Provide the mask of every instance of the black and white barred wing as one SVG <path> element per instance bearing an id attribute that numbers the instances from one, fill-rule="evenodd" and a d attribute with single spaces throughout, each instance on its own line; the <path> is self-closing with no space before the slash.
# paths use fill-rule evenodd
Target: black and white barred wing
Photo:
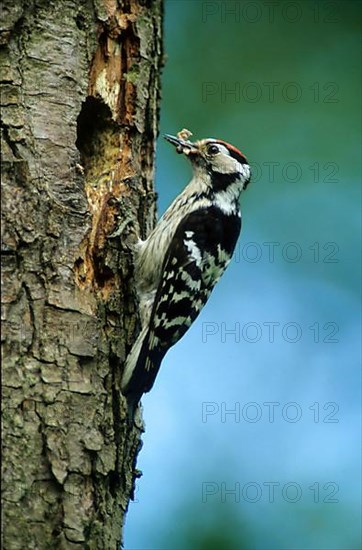
<path id="1" fill-rule="evenodd" d="M 133 350 L 135 355 L 129 364 L 129 372 L 125 375 L 126 385 L 124 393 L 133 395 L 136 399 L 143 393 L 150 390 L 153 384 L 162 360 L 167 351 L 183 336 L 196 318 L 205 304 L 213 288 L 221 276 L 230 260 L 240 229 L 240 222 L 234 223 L 232 230 L 220 215 L 209 208 L 194 212 L 185 218 L 178 227 L 167 252 L 148 327 L 140 338 L 138 349 Z"/>

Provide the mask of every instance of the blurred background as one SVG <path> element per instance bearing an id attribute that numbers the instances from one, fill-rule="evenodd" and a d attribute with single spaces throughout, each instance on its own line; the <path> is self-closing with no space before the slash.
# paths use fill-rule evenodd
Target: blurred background
<path id="1" fill-rule="evenodd" d="M 233 261 L 195 324 L 166 357 L 152 392 L 143 398 L 146 431 L 138 465 L 144 476 L 138 481 L 135 502 L 130 505 L 125 529 L 126 550 L 360 549 L 361 468 L 360 301 L 360 54 L 359 29 L 361 17 L 359 1 L 165 1 L 165 50 L 167 58 L 163 78 L 160 135 L 190 128 L 195 138 L 216 137 L 232 143 L 246 155 L 253 168 L 253 179 L 242 198 L 243 228 Z M 160 215 L 189 180 L 191 175 L 189 163 L 161 138 L 158 143 L 156 184 Z"/>

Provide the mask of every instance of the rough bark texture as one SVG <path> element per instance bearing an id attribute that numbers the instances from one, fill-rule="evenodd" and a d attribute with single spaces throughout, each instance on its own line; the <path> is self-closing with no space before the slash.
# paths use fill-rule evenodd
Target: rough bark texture
<path id="1" fill-rule="evenodd" d="M 3 230 L 2 243 L 3 279 L 2 297 L 3 391 L 3 546 L 6 550 L 64 548 L 115 549 L 119 545 L 124 518 L 137 474 L 135 464 L 141 441 L 140 429 L 127 427 L 125 402 L 118 389 L 122 363 L 137 332 L 137 305 L 132 276 L 132 254 L 121 237 L 109 238 L 118 224 L 130 218 L 143 236 L 153 227 L 155 214 L 153 185 L 154 147 L 157 129 L 161 51 L 161 0 L 84 0 L 32 1 L 10 0 L 2 7 L 1 30 Z"/>

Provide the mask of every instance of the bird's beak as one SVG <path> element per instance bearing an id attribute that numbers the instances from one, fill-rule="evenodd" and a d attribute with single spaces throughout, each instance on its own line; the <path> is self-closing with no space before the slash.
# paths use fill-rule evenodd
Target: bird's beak
<path id="1" fill-rule="evenodd" d="M 176 151 L 179 153 L 183 153 L 187 155 L 191 153 L 198 153 L 199 151 L 197 144 L 189 141 L 186 141 L 177 137 L 167 134 L 163 136 L 165 139 L 176 147 Z"/>

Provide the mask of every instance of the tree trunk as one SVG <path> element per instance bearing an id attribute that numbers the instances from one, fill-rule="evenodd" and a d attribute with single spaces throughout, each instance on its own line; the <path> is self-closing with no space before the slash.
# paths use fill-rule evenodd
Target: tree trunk
<path id="1" fill-rule="evenodd" d="M 1 33 L 3 228 L 2 244 L 3 276 L 3 549 L 10 550 L 62 548 L 116 549 L 120 542 L 124 518 L 138 472 L 134 467 L 141 444 L 141 430 L 127 425 L 125 402 L 118 389 L 122 364 L 138 332 L 138 307 L 132 276 L 132 254 L 122 235 L 109 238 L 119 225 L 130 220 L 143 237 L 153 226 L 155 215 L 155 197 L 153 189 L 154 151 L 158 119 L 159 79 L 161 60 L 161 0 L 83 0 L 33 1 L 11 0 L 2 9 Z"/>

